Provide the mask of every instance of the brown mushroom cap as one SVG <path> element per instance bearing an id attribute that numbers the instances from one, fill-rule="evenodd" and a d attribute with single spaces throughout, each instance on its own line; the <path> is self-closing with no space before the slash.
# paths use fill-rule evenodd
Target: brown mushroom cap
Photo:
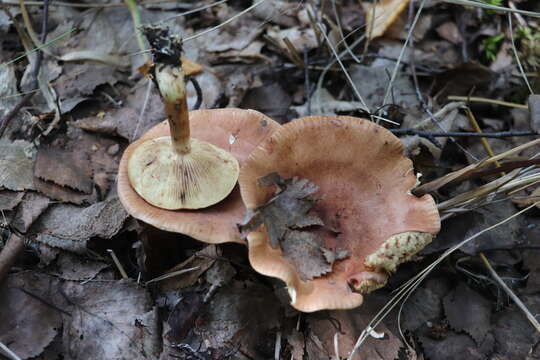
<path id="1" fill-rule="evenodd" d="M 138 146 L 148 140 L 170 135 L 170 129 L 167 121 L 163 121 L 152 128 L 139 139 L 128 146 L 123 155 L 119 166 L 118 179 L 118 195 L 126 210 L 134 217 L 153 226 L 167 231 L 183 233 L 198 240 L 210 243 L 237 242 L 242 243 L 236 224 L 241 222 L 245 213 L 245 209 L 237 185 L 226 199 L 208 208 L 197 210 L 168 210 L 159 208 L 148 203 L 135 192 L 130 183 L 128 176 L 128 161 L 131 155 Z M 189 112 L 190 124 L 192 137 L 207 142 L 231 153 L 241 165 L 247 158 L 250 152 L 262 141 L 280 127 L 278 123 L 257 111 L 228 108 L 229 109 L 200 110 Z"/>
<path id="2" fill-rule="evenodd" d="M 318 201 L 312 211 L 333 231 L 317 230 L 322 237 L 325 247 L 332 249 L 340 248 L 350 250 L 351 256 L 334 264 L 332 272 L 325 276 L 308 281 L 301 280 L 295 268 L 283 258 L 281 249 L 271 249 L 264 226 L 248 235 L 250 262 L 257 272 L 282 279 L 290 289 L 294 307 L 302 311 L 314 311 L 322 309 L 351 308 L 362 304 L 362 295 L 352 291 L 351 286 L 363 293 L 384 285 L 386 274 L 423 247 L 440 228 L 440 220 L 436 205 L 429 194 L 419 198 L 410 193 L 417 180 L 410 160 L 403 155 L 403 147 L 399 139 L 385 129 L 367 120 L 350 117 L 326 117 L 318 116 L 299 119 L 285 125 L 254 151 L 242 167 L 239 180 L 242 196 L 247 208 L 253 210 L 265 204 L 273 194 L 275 188 L 258 186 L 257 179 L 275 171 L 285 178 L 298 177 L 308 179 L 318 185 L 323 199 Z"/>

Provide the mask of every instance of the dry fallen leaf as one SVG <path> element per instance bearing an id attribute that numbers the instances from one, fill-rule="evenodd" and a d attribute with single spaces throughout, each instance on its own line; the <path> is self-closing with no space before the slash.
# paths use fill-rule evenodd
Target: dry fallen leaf
<path id="1" fill-rule="evenodd" d="M 8 190 L 17 191 L 30 190 L 34 189 L 33 180 L 33 166 L 34 162 L 33 158 L 35 151 L 33 144 L 22 140 L 16 140 L 12 142 L 6 139 L 0 139 L 0 170 L 0 188 L 4 188 Z"/>
<path id="2" fill-rule="evenodd" d="M 122 226 L 128 215 L 117 198 L 113 198 L 102 202 L 97 203 L 86 208 L 68 204 L 58 204 L 50 209 L 37 220 L 30 230 L 38 234 L 36 240 L 51 246 L 78 253 L 84 253 L 86 250 L 86 244 L 90 238 L 97 237 L 108 239 L 114 236 L 121 230 Z"/>
<path id="3" fill-rule="evenodd" d="M 444 298 L 444 311 L 450 325 L 454 330 L 465 332 L 472 337 L 478 346 L 482 344 L 491 327 L 491 302 L 486 299 L 463 283 L 460 283 L 453 291 Z"/>
<path id="4" fill-rule="evenodd" d="M 271 247 L 275 249 L 281 247 L 284 257 L 295 266 L 302 280 L 310 280 L 330 272 L 335 261 L 343 259 L 349 256 L 349 252 L 340 249 L 332 250 L 323 247 L 322 239 L 315 232 L 299 231 L 305 228 L 324 225 L 319 216 L 308 214 L 318 199 L 314 194 L 318 191 L 318 186 L 306 179 L 300 179 L 296 178 L 282 179 L 278 173 L 272 173 L 258 180 L 261 186 L 278 186 L 274 197 L 267 202 L 267 204 L 257 209 L 240 228 L 242 232 L 249 232 L 264 224 L 269 235 Z"/>
<path id="5" fill-rule="evenodd" d="M 52 306 L 47 305 L 44 301 L 58 306 L 65 305 L 59 303 L 59 295 L 57 289 L 59 281 L 54 277 L 34 272 L 21 272 L 10 275 L 0 291 L 0 341 L 7 346 L 22 359 L 32 358 L 42 353 L 55 337 L 62 327 L 62 315 L 60 311 Z M 36 297 L 43 300 L 39 301 Z"/>
<path id="6" fill-rule="evenodd" d="M 400 15 L 409 3 L 409 0 L 383 0 L 372 3 L 364 3 L 366 18 L 366 33 L 370 39 L 373 39 L 384 35 L 385 32 Z"/>
<path id="7" fill-rule="evenodd" d="M 65 351 L 74 359 L 131 359 L 136 360 L 157 359 L 160 353 L 157 309 L 153 307 L 148 291 L 129 279 L 112 282 L 91 282 L 83 285 L 76 282 L 66 282 L 63 289 L 73 305 L 71 312 L 72 316 L 65 320 L 63 329 Z"/>

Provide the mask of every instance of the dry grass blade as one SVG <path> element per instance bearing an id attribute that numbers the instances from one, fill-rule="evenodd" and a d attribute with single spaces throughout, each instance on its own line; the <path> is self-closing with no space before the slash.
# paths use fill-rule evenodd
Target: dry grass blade
<path id="1" fill-rule="evenodd" d="M 5 356 L 11 360 L 23 360 L 19 357 L 14 353 L 5 345 L 1 342 L 0 343 L 0 353 L 5 354 Z"/>
<path id="2" fill-rule="evenodd" d="M 189 37 L 184 38 L 182 41 L 187 42 L 194 39 L 216 30 L 224 26 L 233 21 L 239 17 L 245 14 L 254 9 L 261 4 L 267 0 L 261 0 L 256 3 L 237 14 L 228 19 L 222 23 L 214 27 L 208 29 Z"/>
<path id="3" fill-rule="evenodd" d="M 469 0 L 442 0 L 447 3 L 459 5 L 470 6 L 487 9 L 497 11 L 515 13 L 536 18 L 540 18 L 540 12 L 527 11 L 523 10 L 515 9 L 508 7 L 493 5 L 486 2 L 482 2 Z"/>
<path id="4" fill-rule="evenodd" d="M 200 266 L 196 266 L 191 268 L 183 269 L 165 274 L 150 280 L 146 282 L 146 285 L 157 282 L 174 277 L 185 273 L 197 270 L 201 267 Z"/>
<path id="5" fill-rule="evenodd" d="M 499 285 L 515 303 L 519 309 L 523 311 L 529 321 L 533 326 L 536 330 L 536 331 L 540 333 L 540 323 L 536 319 L 534 315 L 529 311 L 525 305 L 515 294 L 508 286 L 500 277 L 493 268 L 483 253 L 480 253 L 480 257 L 483 262 L 493 278 Z"/>
<path id="6" fill-rule="evenodd" d="M 474 171 L 497 162 L 520 152 L 526 149 L 540 144 L 540 139 L 536 139 L 516 147 L 500 154 L 471 165 L 465 167 L 459 170 L 452 172 L 432 181 L 417 187 L 414 191 L 415 195 L 420 196 L 434 191 L 449 183 L 467 175 L 471 175 Z"/>
<path id="7" fill-rule="evenodd" d="M 536 206 L 539 202 L 537 202 L 487 228 L 482 230 L 452 247 L 448 249 L 437 259 L 399 288 L 397 292 L 389 302 L 377 313 L 369 324 L 362 332 L 348 358 L 348 360 L 352 360 L 355 353 L 369 336 L 370 332 L 384 320 L 384 319 L 399 302 L 409 296 L 412 291 L 414 291 L 433 269 L 451 254 L 467 243 L 488 232 L 500 226 L 521 215 Z"/>

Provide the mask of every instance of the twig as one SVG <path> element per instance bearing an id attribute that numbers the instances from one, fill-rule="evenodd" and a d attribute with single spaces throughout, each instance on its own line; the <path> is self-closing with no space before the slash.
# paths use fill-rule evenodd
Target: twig
<path id="1" fill-rule="evenodd" d="M 107 251 L 111 256 L 123 279 L 127 279 L 129 278 L 124 268 L 118 259 L 116 255 L 112 249 L 107 249 Z"/>
<path id="2" fill-rule="evenodd" d="M 519 136 L 531 136 L 538 135 L 538 133 L 531 131 L 508 131 L 488 133 L 464 132 L 435 132 L 408 128 L 406 129 L 390 129 L 391 132 L 397 135 L 416 135 L 424 137 L 470 137 L 493 138 L 501 138 Z"/>
<path id="3" fill-rule="evenodd" d="M 514 103 L 503 101 L 492 99 L 480 97 L 460 96 L 448 96 L 447 99 L 449 100 L 456 101 L 477 102 L 484 103 L 488 103 L 509 107 L 511 107 L 524 109 L 528 109 L 528 105 Z"/>
<path id="4" fill-rule="evenodd" d="M 393 85 L 397 76 L 400 66 L 406 50 L 410 41 L 413 36 L 414 29 L 419 19 L 425 4 L 427 0 L 422 0 L 419 7 L 418 11 L 412 23 L 408 33 L 404 44 L 400 52 L 397 63 L 396 63 L 392 72 L 391 78 L 388 85 L 382 105 L 386 105 L 389 101 Z"/>
<path id="5" fill-rule="evenodd" d="M 443 0 L 443 2 L 460 5 L 477 7 L 482 8 L 498 11 L 521 14 L 521 15 L 528 16 L 536 18 L 540 18 L 540 12 L 527 11 L 518 9 L 513 9 L 508 7 L 493 5 L 483 2 L 467 0 Z"/>
<path id="6" fill-rule="evenodd" d="M 359 101 L 361 102 L 364 107 L 364 110 L 370 113 L 369 107 L 359 92 L 357 88 L 342 62 L 339 55 L 337 54 L 336 50 L 333 46 L 326 33 L 325 30 L 321 24 L 317 24 L 321 33 L 324 37 L 329 48 L 339 64 L 344 74 Z"/>
<path id="7" fill-rule="evenodd" d="M 1 342 L 0 343 L 0 350 L 2 350 L 10 360 L 23 360 L 19 357 L 5 345 Z"/>
<path id="8" fill-rule="evenodd" d="M 0 138 L 8 124 L 16 115 L 23 106 L 25 106 L 35 93 L 36 92 L 30 92 L 25 95 L 21 100 L 4 118 L 0 124 Z M 32 78 L 31 88 L 36 90 L 39 86 L 38 77 L 40 71 L 43 54 L 42 50 L 38 50 L 36 58 L 32 71 Z M 45 43 L 47 35 L 48 14 L 49 6 L 49 0 L 44 0 L 43 18 L 41 32 L 40 40 L 41 44 Z"/>
<path id="9" fill-rule="evenodd" d="M 499 276 L 493 268 L 483 253 L 478 254 L 484 263 L 490 274 L 494 279 L 507 294 L 516 304 L 520 310 L 522 310 L 535 329 L 540 333 L 540 324 L 527 308 L 525 305 L 514 293 L 507 285 Z"/>
<path id="10" fill-rule="evenodd" d="M 252 10 L 267 0 L 261 0 L 256 3 L 230 18 L 216 26 L 205 30 L 201 32 L 186 38 L 184 38 L 184 42 L 187 42 L 194 39 L 207 34 L 208 33 L 216 30 L 226 25 L 241 16 Z"/>
<path id="11" fill-rule="evenodd" d="M 24 249 L 24 238 L 12 232 L 9 239 L 3 249 L 0 253 L 0 284 L 4 281 L 8 274 L 10 269 Z"/>
<path id="12" fill-rule="evenodd" d="M 511 41 L 513 51 L 518 67 L 526 85 L 527 85 L 530 94 L 534 95 L 534 92 L 529 82 L 525 72 L 521 63 L 517 49 L 515 45 L 514 34 L 513 36 L 512 19 L 512 14 L 508 12 L 508 18 L 509 30 Z"/>

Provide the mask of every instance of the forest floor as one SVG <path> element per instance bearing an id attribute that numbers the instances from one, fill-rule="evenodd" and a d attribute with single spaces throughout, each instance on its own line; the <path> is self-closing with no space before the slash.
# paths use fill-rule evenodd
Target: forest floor
<path id="1" fill-rule="evenodd" d="M 381 0 L 377 6 L 366 0 L 159 1 L 142 0 L 130 13 L 129 1 L 84 0 L 79 2 L 0 0 L 0 358 L 13 359 L 371 359 L 500 359 L 540 359 L 540 326 L 535 316 L 540 312 L 540 218 L 539 155 L 540 93 L 540 3 L 533 0 Z M 250 265 L 245 244 L 209 245 L 183 235 L 159 230 L 136 220 L 125 211 L 117 196 L 116 179 L 120 159 L 126 146 L 166 117 L 155 85 L 138 70 L 151 56 L 135 30 L 132 14 L 138 13 L 141 24 L 161 24 L 184 38 L 185 57 L 201 67 L 192 75 L 202 87 L 202 109 L 233 107 L 258 110 L 281 124 L 309 115 L 347 115 L 371 119 L 399 136 L 418 173 L 437 203 L 442 221 L 441 232 L 413 260 L 401 265 L 385 287 L 364 296 L 364 303 L 356 309 L 301 313 L 292 307 L 283 281 L 258 274 Z M 189 108 L 197 103 L 197 91 L 188 85 Z M 478 137 L 478 132 L 490 133 L 490 137 Z"/>

